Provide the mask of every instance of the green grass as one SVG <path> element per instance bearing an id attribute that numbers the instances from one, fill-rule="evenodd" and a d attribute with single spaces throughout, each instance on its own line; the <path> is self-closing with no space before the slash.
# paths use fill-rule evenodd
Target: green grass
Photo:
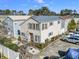
<path id="1" fill-rule="evenodd" d="M 12 43 L 11 39 L 9 39 L 5 37 L 0 37 L 0 44 L 1 44 L 15 51 L 18 51 L 19 47 L 15 44 Z"/>

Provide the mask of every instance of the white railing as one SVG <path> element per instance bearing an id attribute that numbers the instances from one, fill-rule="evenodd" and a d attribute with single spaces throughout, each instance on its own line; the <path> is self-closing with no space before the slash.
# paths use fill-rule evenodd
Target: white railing
<path id="1" fill-rule="evenodd" d="M 16 52 L 0 44 L 0 53 L 2 54 L 9 59 L 20 59 L 19 56 L 19 52 Z"/>

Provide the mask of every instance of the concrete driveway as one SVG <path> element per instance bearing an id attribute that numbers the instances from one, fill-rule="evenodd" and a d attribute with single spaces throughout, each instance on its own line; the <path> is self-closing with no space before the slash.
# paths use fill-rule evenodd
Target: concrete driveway
<path id="1" fill-rule="evenodd" d="M 64 42 L 58 39 L 59 40 L 57 40 L 53 42 L 44 49 L 43 50 L 40 54 L 35 55 L 31 55 L 29 59 L 42 59 L 46 56 L 50 56 L 48 57 L 53 56 L 58 56 L 59 57 L 58 51 L 66 51 L 70 48 L 79 48 L 79 45 L 74 44 L 70 43 Z"/>
<path id="2" fill-rule="evenodd" d="M 62 40 L 57 40 L 51 44 L 42 51 L 41 56 L 59 56 L 58 51 L 66 51 L 70 48 L 79 48 L 79 45 L 74 44 L 61 41 Z"/>

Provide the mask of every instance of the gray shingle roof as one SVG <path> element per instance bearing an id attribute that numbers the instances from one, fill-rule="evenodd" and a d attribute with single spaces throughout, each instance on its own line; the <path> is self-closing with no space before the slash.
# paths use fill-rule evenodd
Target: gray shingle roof
<path id="1" fill-rule="evenodd" d="M 33 19 L 39 22 L 49 22 L 59 20 L 61 19 L 60 16 L 32 16 Z"/>

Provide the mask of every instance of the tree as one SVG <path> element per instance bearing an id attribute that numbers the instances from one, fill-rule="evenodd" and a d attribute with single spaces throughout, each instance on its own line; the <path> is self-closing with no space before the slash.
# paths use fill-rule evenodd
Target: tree
<path id="1" fill-rule="evenodd" d="M 77 14 L 77 11 L 76 10 L 64 9 L 60 11 L 60 15 L 63 15 L 61 16 L 66 15 L 72 15 Z"/>
<path id="2" fill-rule="evenodd" d="M 23 15 L 25 13 L 23 11 L 19 11 L 18 14 L 19 15 Z"/>
<path id="3" fill-rule="evenodd" d="M 19 41 L 21 41 L 21 37 L 19 35 L 18 40 Z"/>
<path id="4" fill-rule="evenodd" d="M 6 15 L 10 15 L 11 13 L 12 12 L 8 9 L 5 10 L 6 14 Z"/>
<path id="5" fill-rule="evenodd" d="M 28 15 L 33 15 L 34 11 L 31 9 L 30 8 Z"/>
<path id="6" fill-rule="evenodd" d="M 32 15 L 41 16 L 39 15 L 48 16 L 55 15 L 56 13 L 52 11 L 51 11 L 46 7 L 42 7 L 42 8 L 34 10 L 30 9 L 28 15 Z"/>
<path id="7" fill-rule="evenodd" d="M 73 10 L 73 14 L 76 15 L 77 13 L 77 11 L 75 10 Z"/>
<path id="8" fill-rule="evenodd" d="M 68 31 L 72 31 L 76 29 L 76 24 L 73 18 L 69 23 L 68 26 Z"/>
<path id="9" fill-rule="evenodd" d="M 72 14 L 72 10 L 66 9 L 60 11 L 60 15 L 71 15 Z"/>
<path id="10" fill-rule="evenodd" d="M 27 15 L 21 10 L 22 11 L 11 10 L 7 9 L 5 10 L 1 10 L 0 8 L 0 15 Z"/>
<path id="11" fill-rule="evenodd" d="M 12 10 L 11 13 L 12 15 L 16 15 L 17 10 L 16 12 L 16 10 Z"/>
<path id="12" fill-rule="evenodd" d="M 48 15 L 50 11 L 49 10 L 47 7 L 43 7 L 41 8 L 42 12 L 42 15 Z"/>
<path id="13" fill-rule="evenodd" d="M 2 10 L 0 10 L 0 16 L 2 14 Z"/>

